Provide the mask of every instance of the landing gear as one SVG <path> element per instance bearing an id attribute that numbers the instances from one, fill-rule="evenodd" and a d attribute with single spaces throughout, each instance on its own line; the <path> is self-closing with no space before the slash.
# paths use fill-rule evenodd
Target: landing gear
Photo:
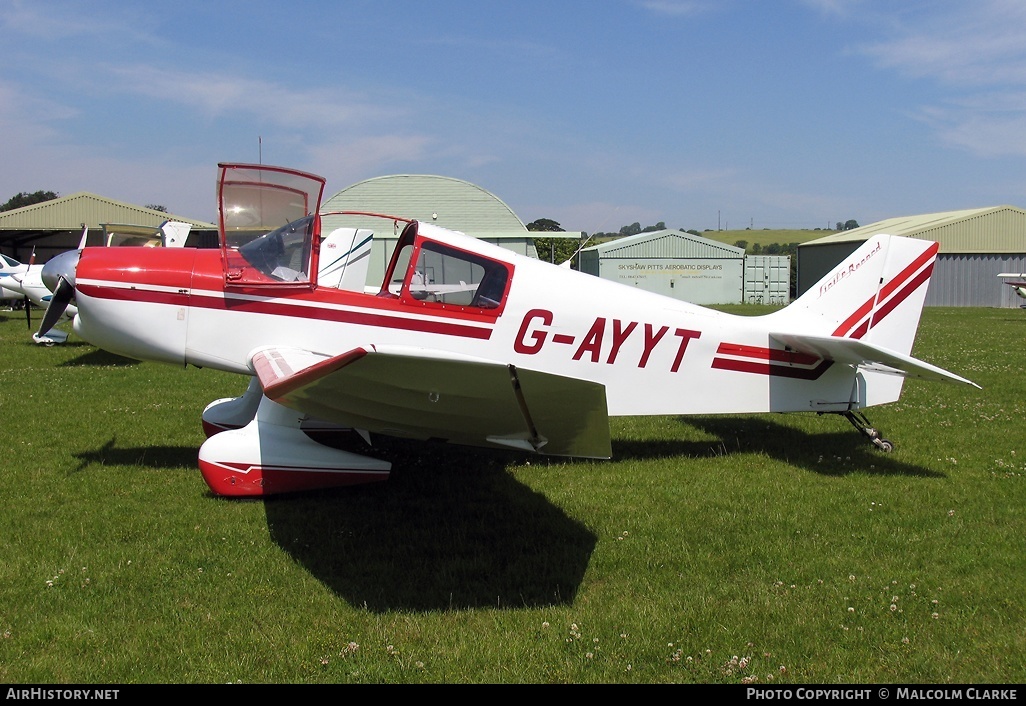
<path id="1" fill-rule="evenodd" d="M 860 412 L 849 411 L 843 412 L 838 412 L 843 416 L 862 434 L 866 437 L 879 449 L 884 452 L 889 452 L 893 451 L 894 446 L 892 442 L 883 438 L 878 430 L 872 426 L 866 416 Z"/>
<path id="2" fill-rule="evenodd" d="M 302 415 L 260 395 L 253 419 L 240 428 L 228 428 L 209 437 L 199 449 L 199 466 L 204 479 L 214 493 L 221 496 L 250 497 L 330 488 L 382 481 L 388 478 L 391 466 L 389 462 L 326 446 L 311 439 L 302 429 Z M 232 415 L 216 416 L 221 423 Z M 207 422 L 215 421 L 208 412 Z"/>

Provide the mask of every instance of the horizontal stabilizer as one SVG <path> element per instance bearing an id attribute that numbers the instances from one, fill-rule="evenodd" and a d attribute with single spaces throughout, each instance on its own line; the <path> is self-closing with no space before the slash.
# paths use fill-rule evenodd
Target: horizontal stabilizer
<path id="1" fill-rule="evenodd" d="M 435 439 L 477 446 L 501 446 L 535 451 L 548 455 L 607 458 L 612 456 L 604 385 L 525 369 L 502 363 L 443 351 L 397 346 L 364 346 L 333 357 L 290 348 L 261 349 L 250 358 L 266 396 L 282 405 L 317 418 L 376 433 L 418 439 Z"/>
<path id="2" fill-rule="evenodd" d="M 929 380 L 955 382 L 969 385 L 979 388 L 977 384 L 948 371 L 910 356 L 886 349 L 858 339 L 830 336 L 818 336 L 798 334 L 770 333 L 771 338 L 798 352 L 815 355 L 825 359 L 873 371 Z"/>

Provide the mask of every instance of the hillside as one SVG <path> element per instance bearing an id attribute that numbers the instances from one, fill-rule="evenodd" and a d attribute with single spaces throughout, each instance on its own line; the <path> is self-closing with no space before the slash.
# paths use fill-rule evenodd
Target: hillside
<path id="1" fill-rule="evenodd" d="M 701 232 L 699 236 L 712 240 L 734 246 L 738 241 L 746 241 L 748 251 L 757 243 L 762 247 L 777 243 L 784 245 L 795 243 L 804 243 L 834 234 L 838 231 L 822 229 L 804 229 L 793 230 L 785 229 L 766 229 L 764 230 L 709 230 Z M 597 237 L 589 241 L 589 245 L 594 245 L 618 239 L 614 237 Z"/>
<path id="2" fill-rule="evenodd" d="M 784 245 L 791 243 L 804 243 L 834 234 L 836 231 L 821 229 L 815 230 L 803 229 L 799 230 L 777 229 L 768 229 L 764 230 L 739 230 L 703 231 L 700 236 L 730 245 L 734 245 L 737 241 L 747 241 L 749 248 L 756 243 L 764 246 L 776 243 Z"/>

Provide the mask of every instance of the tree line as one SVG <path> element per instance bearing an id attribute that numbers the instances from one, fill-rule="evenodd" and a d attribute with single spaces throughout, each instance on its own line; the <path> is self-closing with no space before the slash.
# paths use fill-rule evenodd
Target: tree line
<path id="1" fill-rule="evenodd" d="M 6 202 L 0 206 L 0 212 L 12 210 L 59 198 L 59 193 L 52 191 L 39 190 L 35 192 L 21 192 L 12 197 Z M 166 213 L 169 211 L 166 206 L 158 204 L 145 204 L 145 208 Z"/>
<path id="2" fill-rule="evenodd" d="M 574 239 L 535 237 L 534 242 L 539 258 L 557 263 L 561 263 L 573 257 L 581 244 Z M 747 254 L 758 255 L 796 255 L 798 242 L 762 244 L 741 239 L 734 242 L 734 246 L 745 250 Z M 625 225 L 616 232 L 597 232 L 589 238 L 587 232 L 583 233 L 583 240 L 594 240 L 626 237 L 644 233 L 668 230 L 665 223 L 661 221 L 653 225 L 642 227 L 640 222 Z M 559 223 L 551 219 L 541 218 L 525 225 L 529 232 L 565 232 Z M 852 218 L 845 222 L 837 222 L 837 231 L 851 230 L 859 227 L 858 222 Z M 702 236 L 698 230 L 678 228 L 679 232 Z M 795 263 L 792 257 L 792 269 Z M 571 264 L 576 268 L 576 262 Z"/>

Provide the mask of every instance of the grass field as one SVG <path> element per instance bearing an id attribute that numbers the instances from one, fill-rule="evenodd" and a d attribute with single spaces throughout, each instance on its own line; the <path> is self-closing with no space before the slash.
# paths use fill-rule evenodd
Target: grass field
<path id="1" fill-rule="evenodd" d="M 980 383 L 984 389 L 909 380 L 901 401 L 869 413 L 897 449 L 879 453 L 839 417 L 808 414 L 612 419 L 614 461 L 571 461 L 386 441 L 377 450 L 395 463 L 391 479 L 384 484 L 264 500 L 229 500 L 212 497 L 196 469 L 201 410 L 209 400 L 240 394 L 246 381 L 222 373 L 119 359 L 72 338 L 64 347 L 34 347 L 21 313 L 0 313 L 4 454 L 0 532 L 0 683 L 162 683 L 1021 683 L 1026 680 L 1026 478 L 1025 312 L 993 309 L 927 309 L 914 354 Z"/>
<path id="2" fill-rule="evenodd" d="M 734 230 L 706 231 L 701 234 L 703 237 L 730 245 L 734 245 L 737 241 L 746 241 L 750 247 L 756 244 L 764 247 L 776 243 L 783 245 L 794 243 L 803 243 L 836 234 L 836 231 L 826 230 L 809 230 L 767 229 L 763 230 Z"/>

